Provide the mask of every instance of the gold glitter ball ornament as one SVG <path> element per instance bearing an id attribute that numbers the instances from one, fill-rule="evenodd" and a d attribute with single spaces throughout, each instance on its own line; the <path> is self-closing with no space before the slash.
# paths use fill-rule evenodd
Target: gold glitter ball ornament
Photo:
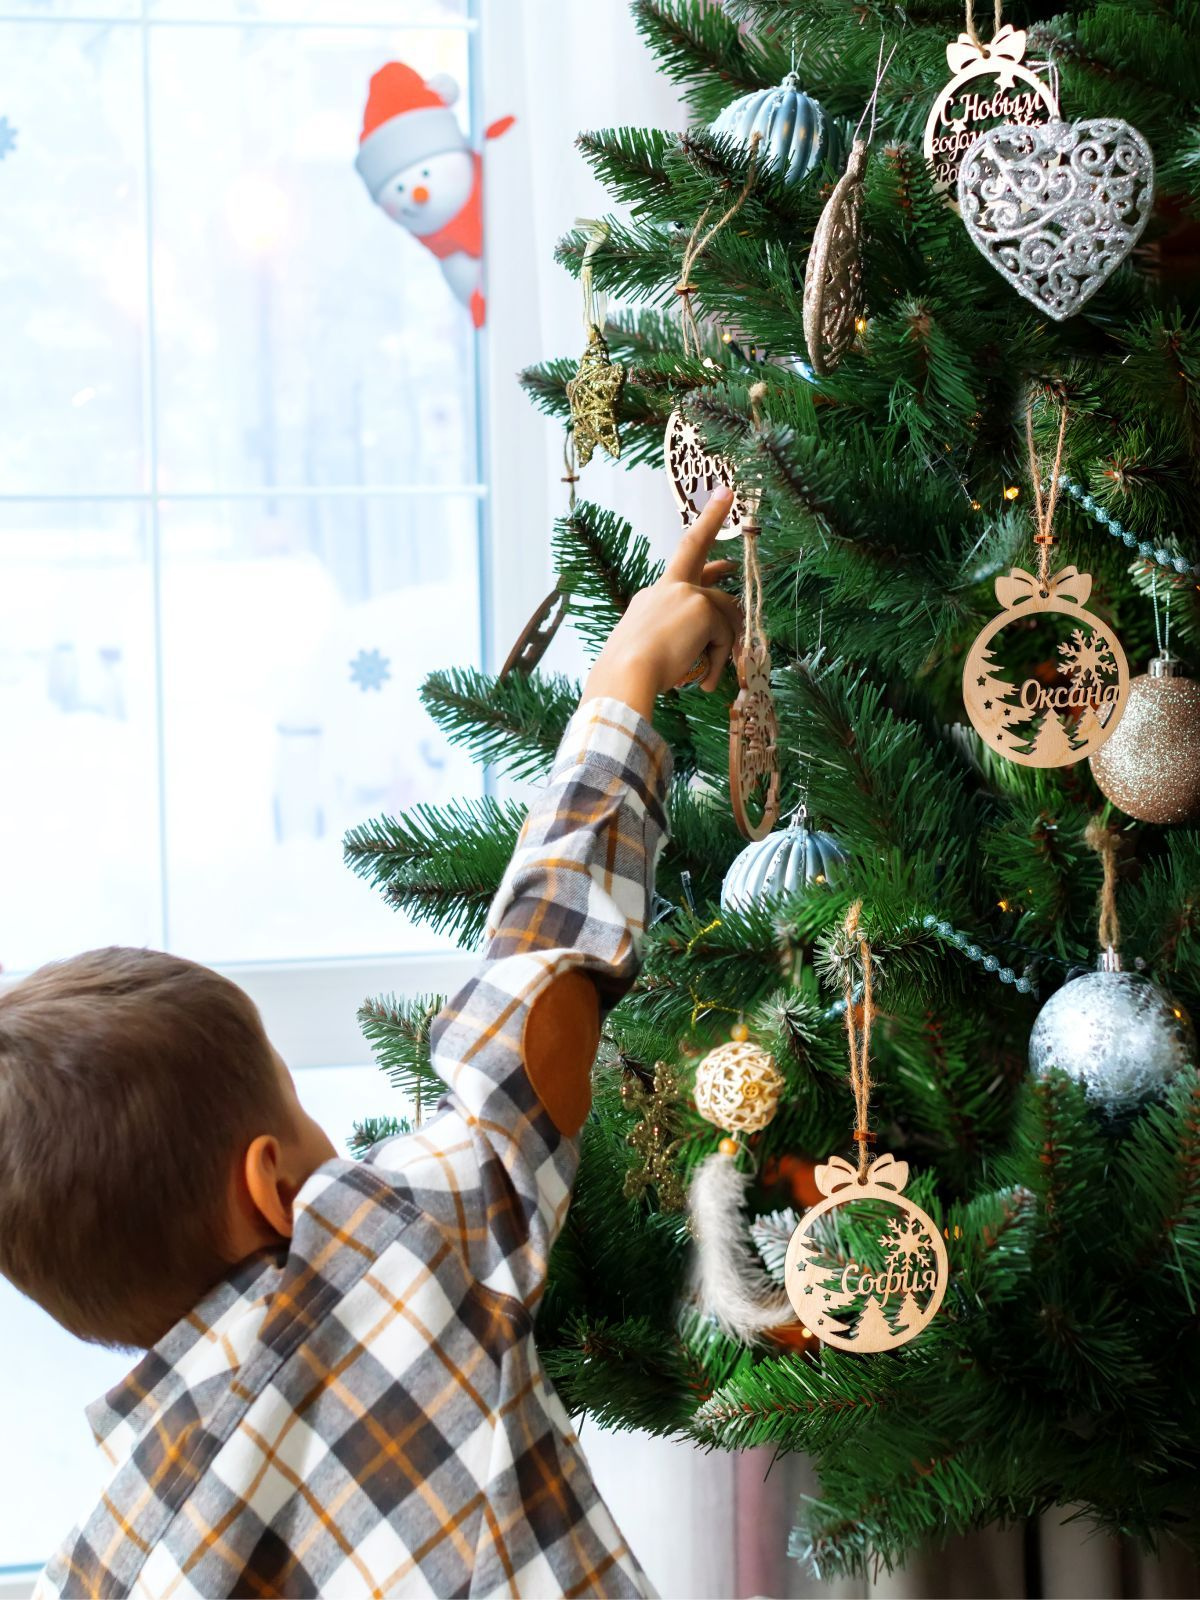
<path id="1" fill-rule="evenodd" d="M 1147 673 L 1131 679 L 1124 715 L 1110 738 L 1090 760 L 1092 775 L 1105 797 L 1127 815 L 1141 821 L 1158 824 L 1179 824 L 1200 819 L 1200 682 L 1185 675 L 1182 663 L 1165 651 L 1151 661 Z"/>
<path id="2" fill-rule="evenodd" d="M 696 1072 L 695 1095 L 697 1109 L 704 1118 L 727 1132 L 754 1133 L 767 1126 L 775 1115 L 784 1083 L 771 1054 L 745 1038 L 735 1038 L 711 1050 L 702 1060 Z"/>
<path id="3" fill-rule="evenodd" d="M 575 375 L 566 385 L 578 461 L 581 466 L 587 466 L 598 443 L 614 459 L 619 459 L 621 448 L 616 407 L 626 378 L 626 367 L 611 361 L 606 341 L 599 326 L 593 322 L 589 330 L 588 343 Z"/>

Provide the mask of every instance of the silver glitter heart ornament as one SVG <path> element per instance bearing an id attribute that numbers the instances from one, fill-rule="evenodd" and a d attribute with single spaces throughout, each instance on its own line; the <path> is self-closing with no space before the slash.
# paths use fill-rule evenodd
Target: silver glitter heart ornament
<path id="1" fill-rule="evenodd" d="M 1006 124 L 986 130 L 968 148 L 958 172 L 958 197 L 964 224 L 974 244 L 1020 294 L 1057 322 L 1075 314 L 1129 254 L 1148 222 L 1154 200 L 1154 162 L 1151 150 L 1140 133 L 1122 120 L 1101 118 L 1069 123 L 1055 120 L 1041 125 Z"/>

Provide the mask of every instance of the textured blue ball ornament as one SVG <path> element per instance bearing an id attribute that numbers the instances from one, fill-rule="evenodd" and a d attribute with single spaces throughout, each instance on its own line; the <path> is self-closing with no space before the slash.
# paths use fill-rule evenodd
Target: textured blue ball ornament
<path id="1" fill-rule="evenodd" d="M 846 852 L 831 834 L 813 829 L 805 817 L 799 817 L 786 826 L 746 846 L 735 859 L 725 876 L 721 893 L 721 909 L 745 910 L 767 898 L 793 893 L 806 887 L 836 881 L 838 870 L 846 859 Z"/>
<path id="2" fill-rule="evenodd" d="M 844 152 L 840 128 L 818 103 L 801 89 L 797 76 L 791 72 L 777 88 L 752 91 L 725 107 L 711 126 L 711 131 L 748 147 L 753 133 L 760 133 L 759 158 L 765 167 L 781 176 L 788 185 L 800 183 L 814 171 L 826 166 L 840 169 Z"/>

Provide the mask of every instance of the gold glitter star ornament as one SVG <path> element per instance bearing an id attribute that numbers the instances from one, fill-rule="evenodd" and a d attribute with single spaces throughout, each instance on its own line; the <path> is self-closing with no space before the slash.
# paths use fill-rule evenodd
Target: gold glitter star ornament
<path id="1" fill-rule="evenodd" d="M 593 322 L 590 326 L 587 346 L 580 360 L 575 377 L 568 381 L 566 389 L 579 464 L 584 467 L 589 463 L 596 445 L 600 445 L 612 459 L 619 459 L 621 447 L 616 407 L 626 379 L 626 367 L 611 361 L 607 345 L 599 325 Z"/>

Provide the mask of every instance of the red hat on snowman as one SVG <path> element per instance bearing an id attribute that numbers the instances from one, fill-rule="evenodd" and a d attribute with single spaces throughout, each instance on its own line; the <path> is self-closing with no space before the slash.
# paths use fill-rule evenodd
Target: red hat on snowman
<path id="1" fill-rule="evenodd" d="M 450 106 L 457 97 L 457 88 L 451 79 L 436 76 L 426 80 L 413 68 L 401 62 L 391 62 L 375 73 L 371 80 L 355 166 L 375 201 L 386 183 L 398 171 L 444 152 L 467 150 L 467 141 Z"/>

